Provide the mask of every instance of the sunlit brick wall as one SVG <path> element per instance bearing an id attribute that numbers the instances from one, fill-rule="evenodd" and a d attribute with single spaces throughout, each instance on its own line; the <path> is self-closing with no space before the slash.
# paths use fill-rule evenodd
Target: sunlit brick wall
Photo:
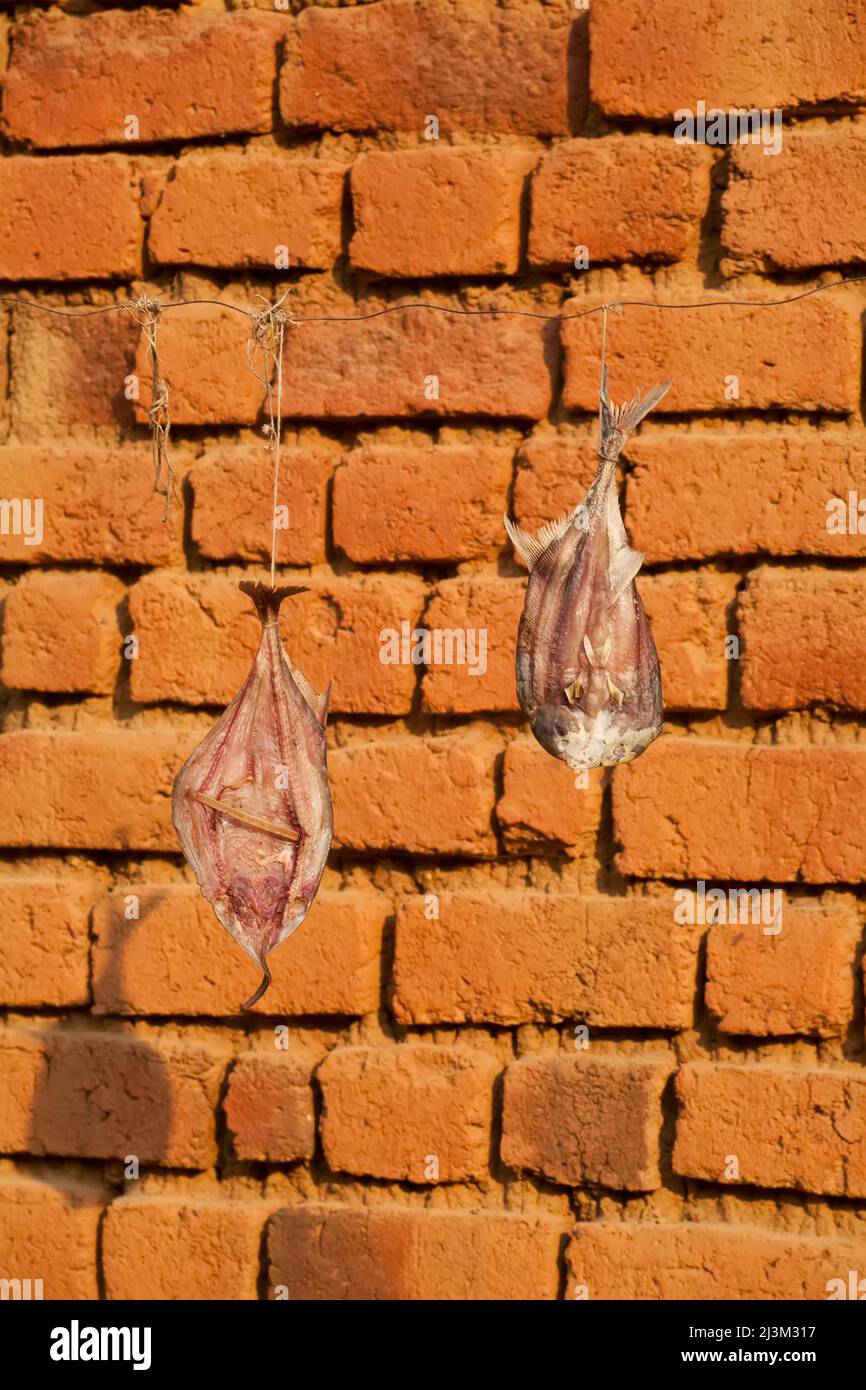
<path id="1" fill-rule="evenodd" d="M 825 1298 L 830 1280 L 866 1276 L 866 1055 L 860 949 L 866 857 L 866 635 L 862 284 L 768 311 L 754 306 L 866 268 L 866 19 L 846 0 L 702 8 L 689 1 L 391 1 L 323 8 L 204 3 L 0 6 L 0 292 L 58 308 L 95 308 L 139 296 L 223 302 L 166 311 L 157 330 L 163 373 L 170 382 L 176 498 L 164 522 L 144 416 L 148 367 L 131 313 L 62 318 L 0 303 L 2 688 L 0 694 L 0 1277 L 43 1279 L 45 1298 Z M 198 893 L 169 820 L 174 774 L 246 676 L 257 623 L 237 579 L 267 574 L 273 458 L 262 444 L 263 389 L 245 360 L 249 321 L 228 306 L 259 308 L 291 287 L 285 355 L 279 574 L 310 589 L 283 607 L 286 650 L 319 690 L 333 678 L 329 748 L 336 840 L 318 899 L 303 929 L 273 955 L 274 985 L 250 1016 L 238 1011 L 257 976 Z M 362 323 L 304 321 L 356 315 L 420 299 L 442 307 L 523 309 L 556 316 L 611 302 L 605 350 L 615 399 L 671 375 L 671 395 L 628 448 L 623 477 L 626 523 L 647 564 L 639 583 L 660 651 L 668 718 L 665 734 L 639 761 L 581 785 L 533 742 L 516 705 L 512 660 L 525 583 L 501 526 L 506 510 L 532 529 L 579 502 L 593 474 L 601 321 L 397 312 Z M 677 123 L 700 105 L 776 112 L 758 144 L 682 142 Z M 466 637 L 466 660 L 413 663 L 397 639 L 417 629 Z M 722 307 L 665 313 L 627 303 L 717 300 Z M 28 531 L 15 501 L 42 500 L 41 522 Z M 764 891 L 754 922 L 745 891 Z"/>

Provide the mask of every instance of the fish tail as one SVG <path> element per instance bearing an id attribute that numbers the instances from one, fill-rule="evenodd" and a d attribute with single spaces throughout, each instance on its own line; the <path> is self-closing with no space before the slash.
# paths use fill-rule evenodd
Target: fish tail
<path id="1" fill-rule="evenodd" d="M 241 1011 L 249 1011 L 263 996 L 271 984 L 271 973 L 265 960 L 260 962 L 263 972 L 262 979 L 258 987 L 248 1000 L 241 1005 Z"/>
<path id="2" fill-rule="evenodd" d="M 244 580 L 239 583 L 239 589 L 252 599 L 264 627 L 277 621 L 280 607 L 284 599 L 308 591 L 308 586 L 287 586 L 272 588 L 260 582 Z"/>
<path id="3" fill-rule="evenodd" d="M 651 410 L 660 402 L 671 386 L 671 380 L 655 385 L 644 395 L 639 390 L 632 399 L 619 405 L 612 403 L 607 393 L 607 373 L 606 368 L 603 373 L 600 397 L 600 432 L 599 455 L 604 460 L 614 460 L 618 458 L 630 435 Z"/>

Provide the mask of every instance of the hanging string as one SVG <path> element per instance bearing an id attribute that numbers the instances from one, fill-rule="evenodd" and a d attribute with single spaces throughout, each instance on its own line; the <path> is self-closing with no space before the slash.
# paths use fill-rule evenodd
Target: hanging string
<path id="1" fill-rule="evenodd" d="M 273 305 L 262 296 L 265 307 L 262 311 L 246 310 L 251 320 L 251 330 L 247 345 L 247 361 L 250 369 L 264 388 L 267 419 L 264 428 L 269 448 L 274 454 L 270 572 L 270 587 L 275 588 L 277 521 L 277 508 L 279 491 L 281 446 L 282 374 L 286 326 L 299 326 L 296 320 L 289 317 L 282 306 L 289 292 L 287 289 Z M 261 354 L 262 370 L 257 369 L 255 358 L 257 352 Z"/>
<path id="2" fill-rule="evenodd" d="M 151 402 L 148 412 L 152 441 L 154 472 L 154 492 L 164 497 L 163 521 L 167 521 L 174 492 L 174 474 L 168 450 L 168 444 L 171 425 L 170 410 L 171 384 L 162 376 L 157 341 L 157 328 L 162 308 L 159 302 L 143 293 L 138 300 L 119 306 L 128 310 L 139 325 L 145 342 L 145 361 L 150 364 L 151 387 Z"/>

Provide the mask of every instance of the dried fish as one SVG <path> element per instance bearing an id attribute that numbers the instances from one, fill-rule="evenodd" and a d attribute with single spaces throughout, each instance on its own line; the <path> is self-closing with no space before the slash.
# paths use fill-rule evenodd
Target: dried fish
<path id="1" fill-rule="evenodd" d="M 186 857 L 221 924 L 264 971 L 260 986 L 242 1008 L 252 1008 L 271 982 L 267 955 L 302 924 L 316 895 L 331 843 L 332 811 L 326 764 L 325 731 L 329 691 L 320 697 L 299 670 L 288 662 L 279 636 L 279 610 L 283 599 L 306 591 L 304 586 L 273 588 L 243 580 L 238 587 L 253 600 L 262 625 L 257 654 L 241 690 L 178 773 L 173 789 L 173 822 Z"/>
<path id="2" fill-rule="evenodd" d="M 537 537 L 524 532 L 506 517 L 505 526 L 516 550 L 530 570 L 518 637 L 516 668 L 518 698 L 537 740 L 547 751 L 577 771 L 629 761 L 639 755 L 661 731 L 663 715 L 661 677 L 651 629 L 634 582 L 644 557 L 629 546 L 620 511 L 616 480 L 617 461 L 630 434 L 670 388 L 670 380 L 618 407 L 607 398 L 607 371 L 602 372 L 599 459 L 597 474 L 584 501 L 563 518 L 543 526 Z"/>

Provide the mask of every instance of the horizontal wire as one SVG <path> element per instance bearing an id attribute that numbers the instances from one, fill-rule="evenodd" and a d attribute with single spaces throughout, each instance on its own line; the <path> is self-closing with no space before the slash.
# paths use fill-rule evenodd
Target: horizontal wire
<path id="1" fill-rule="evenodd" d="M 511 307 L 468 309 L 420 301 L 391 305 L 365 313 L 350 315 L 299 315 L 293 306 L 291 317 L 298 323 L 365 322 L 394 313 L 419 310 L 461 316 L 513 316 L 550 321 L 572 321 L 611 309 L 631 307 L 678 311 L 731 307 L 770 309 L 794 303 L 834 289 L 866 282 L 866 275 L 859 275 L 813 287 L 779 299 L 759 300 L 736 298 L 722 298 L 685 303 L 668 303 L 639 299 L 617 299 L 573 313 L 552 313 Z M 88 309 L 62 309 L 18 296 L 0 295 L 0 303 L 7 303 L 61 317 L 82 318 L 140 307 L 138 300 L 130 300 Z M 257 311 L 214 298 L 161 302 L 155 300 L 160 312 L 197 306 L 221 307 L 248 317 L 255 317 Z"/>

